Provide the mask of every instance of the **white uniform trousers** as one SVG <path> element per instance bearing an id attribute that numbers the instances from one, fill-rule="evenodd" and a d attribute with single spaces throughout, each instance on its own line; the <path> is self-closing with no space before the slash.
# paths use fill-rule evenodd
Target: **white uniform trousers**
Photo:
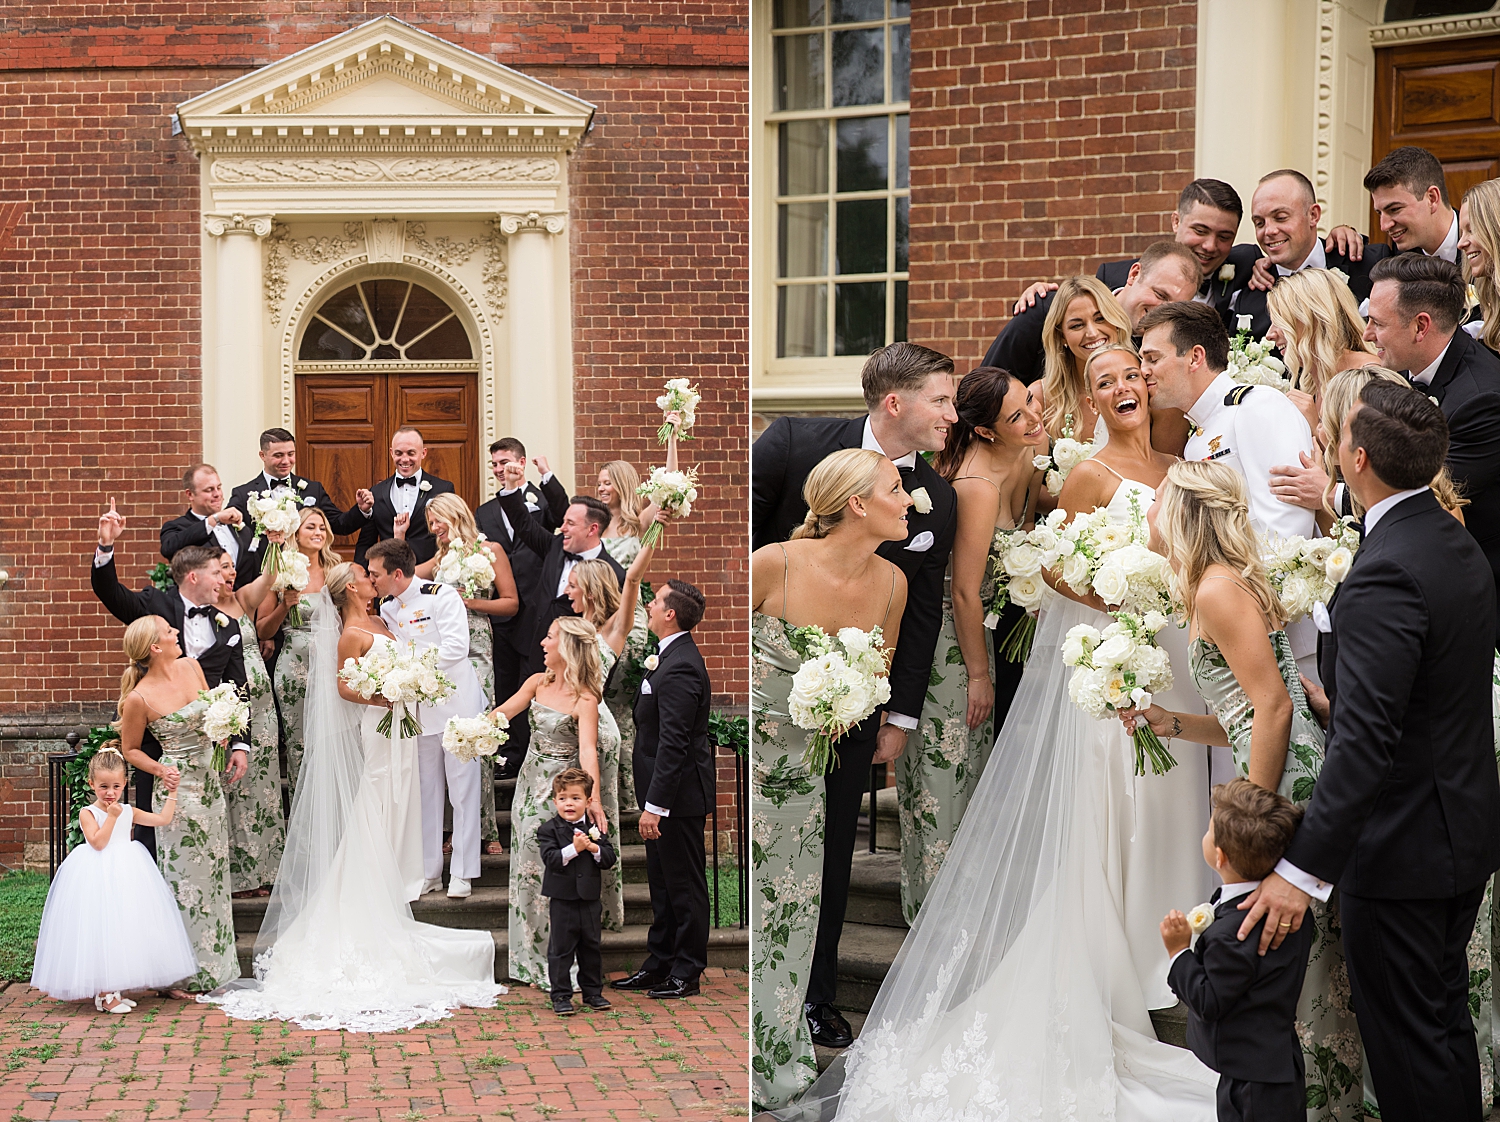
<path id="1" fill-rule="evenodd" d="M 422 840 L 424 876 L 429 879 L 441 878 L 443 866 L 442 844 L 445 794 L 453 809 L 452 852 L 450 866 L 451 876 L 473 881 L 480 874 L 480 826 L 481 774 L 479 760 L 461 761 L 443 749 L 441 732 L 422 734 L 418 739 L 418 754 L 422 807 Z"/>

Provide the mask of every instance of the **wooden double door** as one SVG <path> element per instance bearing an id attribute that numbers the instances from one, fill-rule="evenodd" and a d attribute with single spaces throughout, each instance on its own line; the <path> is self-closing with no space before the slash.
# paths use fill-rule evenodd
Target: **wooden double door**
<path id="1" fill-rule="evenodd" d="M 480 458 L 476 374 L 472 372 L 441 372 L 374 371 L 353 373 L 299 373 L 296 377 L 296 425 L 299 473 L 323 483 L 336 504 L 346 509 L 354 504 L 356 492 L 394 473 L 389 451 L 392 434 L 406 424 L 420 430 L 428 452 L 423 470 L 452 482 L 471 510 L 477 508 Z"/>

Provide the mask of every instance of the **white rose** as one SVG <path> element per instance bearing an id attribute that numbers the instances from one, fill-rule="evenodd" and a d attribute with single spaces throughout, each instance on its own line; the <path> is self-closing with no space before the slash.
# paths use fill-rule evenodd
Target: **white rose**
<path id="1" fill-rule="evenodd" d="M 653 654 L 646 657 L 643 661 L 644 667 L 649 671 L 653 671 L 657 668 L 659 661 L 658 655 Z"/>
<path id="2" fill-rule="evenodd" d="M 1067 557 L 1063 565 L 1062 575 L 1065 582 L 1076 591 L 1086 586 L 1088 580 L 1090 565 L 1088 557 L 1080 553 L 1074 553 Z"/>
<path id="3" fill-rule="evenodd" d="M 1051 495 L 1055 496 L 1059 495 L 1065 483 L 1063 475 L 1058 471 L 1053 470 L 1046 473 L 1044 480 L 1044 484 Z"/>
<path id="4" fill-rule="evenodd" d="M 220 627 L 225 627 L 229 625 L 229 618 L 221 612 L 216 614 L 215 619 Z"/>
<path id="5" fill-rule="evenodd" d="M 920 514 L 930 513 L 933 508 L 931 500 L 926 488 L 920 487 L 910 493 L 913 508 Z"/>
<path id="6" fill-rule="evenodd" d="M 306 490 L 308 485 L 307 480 L 299 480 L 297 484 L 298 490 Z"/>
<path id="7" fill-rule="evenodd" d="M 1162 612 L 1152 610 L 1146 613 L 1143 619 L 1143 625 L 1148 632 L 1154 634 L 1162 630 L 1167 626 L 1168 618 Z"/>
<path id="8" fill-rule="evenodd" d="M 1103 552 L 1111 552 L 1122 548 L 1131 543 L 1132 539 L 1130 529 L 1123 526 L 1108 525 L 1100 527 L 1095 539 Z"/>
<path id="9" fill-rule="evenodd" d="M 1340 545 L 1328 554 L 1325 563 L 1325 572 L 1328 580 L 1334 584 L 1341 583 L 1347 575 L 1352 565 L 1353 557 L 1349 549 Z"/>
<path id="10" fill-rule="evenodd" d="M 1190 910 L 1187 914 L 1186 918 L 1193 935 L 1199 935 L 1211 925 L 1214 919 L 1214 909 L 1212 905 L 1207 903 L 1201 903 Z"/>
<path id="11" fill-rule="evenodd" d="M 1252 328 L 1253 320 L 1253 316 L 1249 315 L 1238 315 L 1236 318 L 1236 332 L 1249 332 Z M 1221 279 L 1233 279 L 1233 266 L 1226 264 L 1221 271 Z M 1225 270 L 1228 270 L 1231 275 L 1227 278 L 1222 275 Z"/>
<path id="12" fill-rule="evenodd" d="M 1126 635 L 1115 635 L 1104 638 L 1093 653 L 1093 661 L 1096 667 L 1125 665 L 1135 650 L 1135 643 Z"/>
<path id="13" fill-rule="evenodd" d="M 1235 275 L 1235 269 L 1234 265 L 1226 262 L 1219 270 L 1217 276 L 1221 282 L 1229 282 L 1233 280 Z M 1240 317 L 1244 319 L 1249 317 Z"/>
<path id="14" fill-rule="evenodd" d="M 419 490 L 423 492 L 428 492 L 432 490 L 430 482 L 424 479 L 419 484 Z"/>
<path id="15" fill-rule="evenodd" d="M 1079 624 L 1070 629 L 1064 639 L 1061 650 L 1062 660 L 1068 665 L 1075 665 L 1084 660 L 1100 641 L 1100 631 L 1086 624 Z"/>
<path id="16" fill-rule="evenodd" d="M 1094 578 L 1093 589 L 1107 604 L 1118 604 L 1122 602 L 1129 590 L 1129 580 L 1124 567 L 1111 561 L 1101 566 Z"/>
<path id="17" fill-rule="evenodd" d="M 1010 599 L 1021 608 L 1032 610 L 1040 606 L 1044 593 L 1045 585 L 1038 575 L 1026 575 L 1011 579 L 1008 587 Z"/>
<path id="18" fill-rule="evenodd" d="M 1039 573 L 1042 567 L 1041 552 L 1035 546 L 1025 543 L 1020 543 L 1008 550 L 1004 558 L 1004 569 L 1010 577 L 1033 576 Z"/>

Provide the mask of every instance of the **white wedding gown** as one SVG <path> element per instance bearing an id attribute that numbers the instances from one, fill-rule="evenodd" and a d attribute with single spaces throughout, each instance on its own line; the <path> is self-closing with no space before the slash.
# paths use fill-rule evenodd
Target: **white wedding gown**
<path id="1" fill-rule="evenodd" d="M 307 747 L 288 831 L 286 851 L 255 949 L 255 980 L 233 983 L 206 998 L 237 1019 L 287 1019 L 304 1028 L 376 1032 L 396 1031 L 447 1017 L 458 1006 L 489 1007 L 506 988 L 494 982 L 494 943 L 490 931 L 445 928 L 416 922 L 409 907 L 422 886 L 421 804 L 415 740 L 387 737 L 374 730 L 386 710 L 344 702 L 335 691 L 337 618 L 315 618 L 307 713 Z"/>
<path id="2" fill-rule="evenodd" d="M 858 1122 L 1001 1122 L 1112 1119 L 1131 1122 L 1212 1122 L 1217 1076 L 1187 1051 L 1157 1042 L 1147 1009 L 1176 1003 L 1165 983 L 1166 959 L 1156 926 L 1170 907 L 1187 909 L 1207 898 L 1210 878 L 1198 845 L 1207 817 L 1206 760 L 1202 746 L 1170 745 L 1180 765 L 1166 776 L 1133 776 L 1134 749 L 1118 720 L 1095 721 L 1072 705 L 1059 647 L 1075 624 L 1108 622 L 1094 610 L 1058 597 L 1044 613 L 1019 690 L 950 853 L 855 1042 L 798 1102 L 777 1117 Z M 1198 705 L 1185 662 L 1172 650 L 1177 690 L 1161 698 L 1165 705 Z M 1123 522 L 1132 491 L 1149 505 L 1151 489 L 1123 482 L 1109 507 Z"/>

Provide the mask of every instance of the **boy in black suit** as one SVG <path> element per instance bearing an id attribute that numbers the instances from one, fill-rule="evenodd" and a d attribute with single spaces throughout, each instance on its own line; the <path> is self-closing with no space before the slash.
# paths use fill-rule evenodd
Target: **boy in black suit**
<path id="1" fill-rule="evenodd" d="M 545 869 L 541 894 L 549 899 L 550 930 L 548 954 L 552 1007 L 557 1015 L 573 1015 L 571 970 L 576 957 L 584 1005 L 601 1011 L 612 1007 L 604 996 L 601 939 L 601 870 L 614 866 L 617 857 L 608 837 L 586 821 L 586 807 L 593 788 L 593 776 L 577 767 L 566 769 L 552 780 L 556 816 L 538 827 L 538 840 Z"/>
<path id="2" fill-rule="evenodd" d="M 1161 923 L 1161 935 L 1171 959 L 1168 982 L 1189 1009 L 1188 1046 L 1205 1065 L 1219 1072 L 1217 1115 L 1221 1122 L 1302 1122 L 1306 1115 L 1303 1052 L 1295 1030 L 1296 1009 L 1303 983 L 1315 927 L 1309 917 L 1277 948 L 1261 957 L 1257 935 L 1241 941 L 1236 937 L 1244 915 L 1237 905 L 1272 871 L 1294 835 L 1303 811 L 1290 801 L 1241 777 L 1214 788 L 1211 822 L 1203 841 L 1204 857 L 1225 882 L 1213 897 L 1213 918 L 1190 951 L 1192 928 L 1181 911 L 1170 912 Z"/>

